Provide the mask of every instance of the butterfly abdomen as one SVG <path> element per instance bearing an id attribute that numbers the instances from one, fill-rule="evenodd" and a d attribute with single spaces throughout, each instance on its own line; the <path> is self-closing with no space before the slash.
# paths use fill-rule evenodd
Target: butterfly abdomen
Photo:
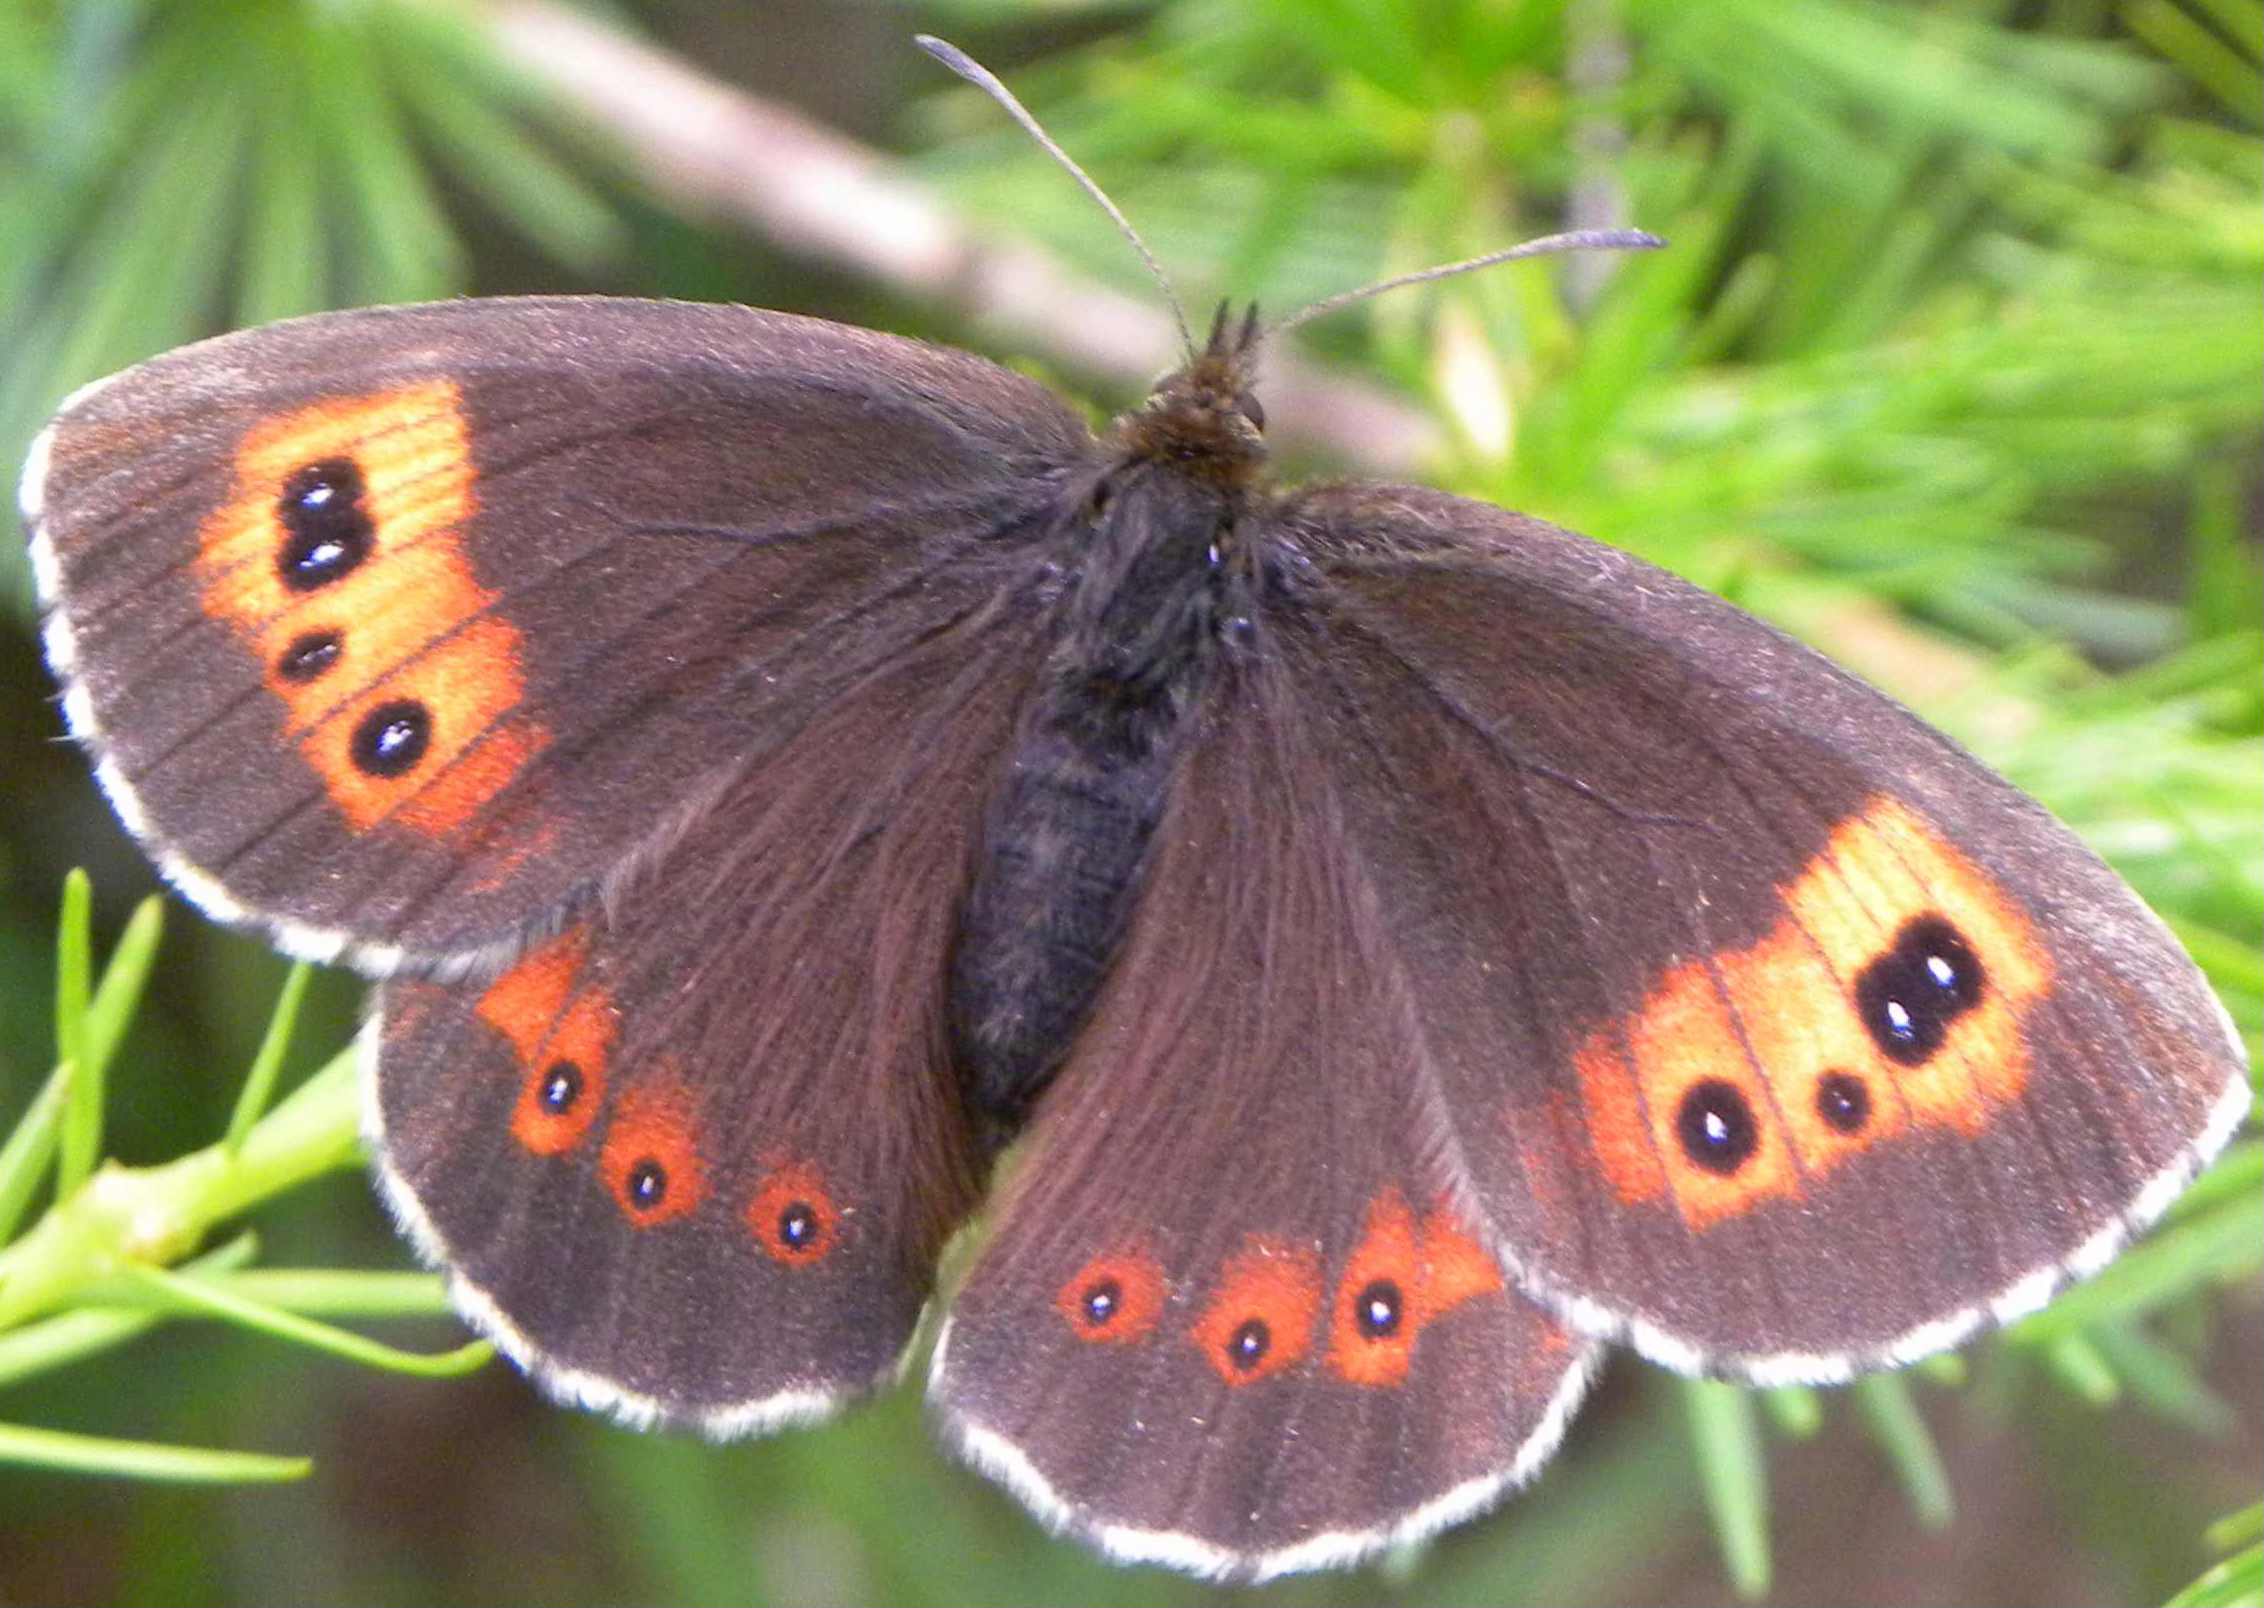
<path id="1" fill-rule="evenodd" d="M 1092 1008 L 1137 900 L 1142 865 L 1166 799 L 1182 732 L 1210 670 L 1230 579 L 1217 554 L 1233 516 L 1233 499 L 1205 480 L 1158 465 L 1133 463 L 1112 471 L 1087 518 L 1070 523 L 1078 579 L 1063 601 L 1057 644 L 1027 708 L 985 824 L 971 889 L 960 912 L 950 972 L 952 1034 L 968 1105 L 996 1142 L 1012 1136 Z"/>

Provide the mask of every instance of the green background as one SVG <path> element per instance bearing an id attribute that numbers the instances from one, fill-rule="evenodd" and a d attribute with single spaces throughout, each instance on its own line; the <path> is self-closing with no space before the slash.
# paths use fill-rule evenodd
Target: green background
<path id="1" fill-rule="evenodd" d="M 2206 967 L 2254 1049 L 2264 1018 L 2264 419 L 2264 8 L 2250 0 L 1889 4 L 1865 0 L 1174 0 L 1161 4 L 635 5 L 593 9 L 634 101 L 631 50 L 786 103 L 869 145 L 984 242 L 1035 249 L 1067 286 L 1009 319 L 970 313 L 963 279 L 895 280 L 684 189 L 684 168 L 527 53 L 557 7 L 388 0 L 0 1 L 0 458 L 12 464 L 70 386 L 193 337 L 313 308 L 464 293 L 582 289 L 753 301 L 961 343 L 1018 363 L 1110 411 L 1141 386 L 1071 359 L 1083 280 L 1153 297 L 1123 242 L 999 114 L 909 47 L 915 29 L 946 33 L 997 68 L 1134 218 L 1195 309 L 1228 292 L 1277 308 L 1604 214 L 1670 236 L 1672 250 L 1614 263 L 1520 265 L 1386 298 L 1299 332 L 1305 354 L 1436 432 L 1423 477 L 1583 529 L 1676 568 L 1796 631 L 1911 702 L 2056 809 L 2154 901 Z M 508 1367 L 420 1380 L 198 1320 L 63 1366 L 14 1367 L 0 1331 L 0 1601 L 1189 1601 L 1209 1587 L 1092 1561 L 933 1448 L 909 1388 L 829 1427 L 733 1448 L 628 1433 L 540 1403 Z M 2264 1486 L 2264 1152 L 2245 1138 L 2162 1231 L 2077 1298 L 1952 1360 L 1847 1393 L 1762 1395 L 1686 1384 L 1622 1357 L 1537 1485 L 1498 1514 L 1370 1571 L 1253 1592 L 1290 1601 L 2164 1601 L 2244 1533 L 2203 1529 Z M 60 735 L 15 540 L 0 541 L 0 1134 L 27 1109 L 58 1058 L 57 911 L 70 867 L 90 869 L 98 961 L 153 882 Z M 284 974 L 277 960 L 175 908 L 108 1080 L 103 1151 L 141 1167 L 208 1145 L 225 1125 Z M 351 1165 L 284 1192 L 252 1215 L 266 1267 L 386 1270 L 408 1262 Z M 240 1488 L 61 1473 L 8 1428 L 314 1457 L 305 1480 Z M 431 1284 L 346 1281 L 263 1291 L 415 1348 L 462 1338 L 434 1309 Z M 358 985 L 316 977 L 285 1061 L 287 1082 L 330 1058 L 352 1032 Z M 1288 443 L 1292 471 L 1359 470 L 1358 447 Z M 2257 1600 L 2253 1554 L 2193 1600 Z M 720 173 L 761 178 L 775 148 L 725 150 Z M 122 1301 L 115 1279 L 69 1301 Z"/>

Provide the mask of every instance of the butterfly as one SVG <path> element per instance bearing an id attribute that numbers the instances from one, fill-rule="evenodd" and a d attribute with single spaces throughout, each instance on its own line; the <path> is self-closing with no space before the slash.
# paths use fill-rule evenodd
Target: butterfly
<path id="1" fill-rule="evenodd" d="M 2034 1309 L 2157 1215 L 2248 1112 L 2244 1047 L 2195 968 L 2137 896 L 2046 812 L 1886 697 L 1725 602 L 1615 549 L 1496 507 L 1405 484 L 1276 485 L 1267 477 L 1256 318 L 1220 318 L 1187 363 L 1099 437 L 1045 387 L 970 354 L 778 312 L 626 299 L 539 297 L 368 309 L 295 320 L 180 349 L 76 394 L 35 444 L 21 494 L 65 714 L 117 812 L 177 888 L 210 915 L 380 980 L 366 1032 L 367 1139 L 385 1199 L 467 1316 L 555 1398 L 728 1437 L 816 1419 L 894 1380 L 912 1353 L 944 1245 L 986 1201 L 987 1231 L 936 1331 L 927 1388 L 943 1440 L 1048 1521 L 1115 1556 L 1244 1580 L 1351 1562 L 1486 1509 L 1551 1455 L 1608 1341 L 1690 1374 L 1823 1383 L 1915 1359 Z"/>

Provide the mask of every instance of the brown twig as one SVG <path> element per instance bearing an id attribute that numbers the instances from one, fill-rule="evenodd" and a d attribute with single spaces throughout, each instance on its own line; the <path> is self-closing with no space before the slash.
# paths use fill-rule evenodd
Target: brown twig
<path id="1" fill-rule="evenodd" d="M 1178 345 L 1167 310 L 1081 277 L 1029 242 L 977 232 L 928 189 L 907 179 L 888 157 L 787 108 L 716 80 L 675 56 L 549 0 L 499 0 L 476 11 L 501 56 L 613 137 L 644 182 L 689 214 L 751 229 L 796 254 L 831 262 L 908 295 L 943 305 L 1002 340 L 1131 392 L 1143 389 L 1172 360 Z M 1404 476 L 1434 457 L 1442 442 L 1437 426 L 1420 410 L 1366 383 L 1317 371 L 1285 350 L 1272 356 L 1267 401 L 1270 432 L 1279 443 L 1316 449 L 1368 472 Z"/>

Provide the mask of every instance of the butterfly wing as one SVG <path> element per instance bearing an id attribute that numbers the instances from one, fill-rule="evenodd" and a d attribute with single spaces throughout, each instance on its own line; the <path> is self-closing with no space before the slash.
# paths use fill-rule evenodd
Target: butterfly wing
<path id="1" fill-rule="evenodd" d="M 1003 611 L 923 642 L 832 701 L 767 764 L 741 777 L 692 823 L 656 869 L 488 983 L 391 979 L 380 995 L 369 1129 L 389 1198 L 428 1258 L 449 1268 L 458 1306 L 555 1394 L 641 1421 L 693 1422 L 720 1436 L 813 1416 L 890 1378 L 926 1298 L 940 1244 L 971 1202 L 978 1175 L 943 1040 L 944 949 L 982 808 L 1040 645 L 1031 622 Z"/>
<path id="2" fill-rule="evenodd" d="M 1325 575 L 1304 605 L 1330 643 L 1298 666 L 1337 738 L 1329 772 L 1423 1026 L 1423 1060 L 1466 1198 L 1530 1290 L 1585 1332 L 1626 1337 L 1667 1365 L 1768 1379 L 1841 1379 L 1856 1367 L 1909 1360 L 2040 1305 L 2065 1278 L 2093 1270 L 2176 1193 L 2249 1108 L 2242 1046 L 2194 966 L 2131 891 L 2047 813 L 1897 705 L 1751 617 L 1625 554 L 1498 510 L 1432 492 L 1341 488 L 1305 494 L 1284 514 L 1283 532 Z"/>
<path id="3" fill-rule="evenodd" d="M 1138 913 L 1092 1017 L 1039 1106 L 984 1248 L 957 1296 L 934 1362 L 930 1393 L 948 1440 L 1047 1519 L 1117 1556 L 1246 1580 L 1342 1563 L 1464 1518 L 1531 1473 L 1553 1448 L 1588 1378 L 1591 1350 L 1511 1286 L 1449 1187 L 1441 1115 L 1416 1075 L 1417 999 L 1395 965 L 1378 891 L 1347 845 L 1325 792 L 1326 746 L 1280 662 L 1257 660 L 1216 687 L 1165 808 Z"/>
<path id="4" fill-rule="evenodd" d="M 842 688 L 1031 570 L 1017 537 L 1087 441 L 1083 427 L 1040 387 L 979 359 L 857 329 L 741 308 L 605 299 L 533 298 L 377 309 L 298 320 L 181 349 L 79 393 L 34 446 L 21 493 L 67 713 L 118 810 L 176 884 L 214 916 L 260 924 L 291 952 L 385 971 L 501 958 L 707 804 L 738 768 L 792 738 Z"/>

